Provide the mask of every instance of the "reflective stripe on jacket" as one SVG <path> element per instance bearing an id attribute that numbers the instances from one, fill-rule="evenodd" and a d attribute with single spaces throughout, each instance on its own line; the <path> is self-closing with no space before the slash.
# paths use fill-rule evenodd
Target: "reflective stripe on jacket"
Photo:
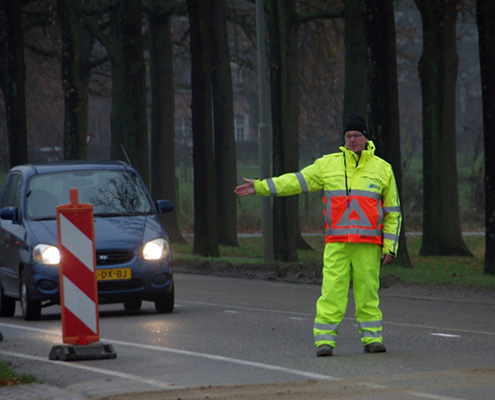
<path id="1" fill-rule="evenodd" d="M 362 151 L 360 159 L 354 152 L 340 146 L 341 152 L 323 156 L 307 167 L 296 173 L 290 173 L 260 181 L 254 180 L 256 194 L 268 196 L 285 196 L 314 191 L 324 190 L 325 243 L 339 242 L 372 243 L 382 245 L 384 254 L 397 254 L 401 220 L 400 203 L 394 175 L 390 164 L 374 155 L 375 147 L 372 141 L 368 141 L 366 150 Z"/>

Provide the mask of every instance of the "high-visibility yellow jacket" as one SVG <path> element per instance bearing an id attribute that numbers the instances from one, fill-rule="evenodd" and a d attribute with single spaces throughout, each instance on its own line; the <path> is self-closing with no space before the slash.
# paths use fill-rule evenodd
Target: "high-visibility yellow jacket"
<path id="1" fill-rule="evenodd" d="M 374 154 L 375 147 L 372 141 L 367 141 L 367 149 L 362 151 L 360 159 L 354 152 L 340 146 L 341 153 L 335 153 L 323 156 L 297 173 L 287 173 L 277 177 L 254 181 L 256 194 L 267 196 L 285 196 L 320 190 L 324 190 L 325 243 L 338 242 L 371 243 L 382 245 L 382 254 L 397 255 L 401 220 L 400 203 L 395 179 L 391 165 Z"/>

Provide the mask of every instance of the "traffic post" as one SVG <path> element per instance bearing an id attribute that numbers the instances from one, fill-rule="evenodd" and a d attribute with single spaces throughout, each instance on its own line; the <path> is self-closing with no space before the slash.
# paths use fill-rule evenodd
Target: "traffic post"
<path id="1" fill-rule="evenodd" d="M 90 204 L 78 203 L 78 189 L 70 189 L 70 203 L 57 206 L 57 221 L 58 243 L 61 256 L 59 273 L 60 279 L 60 295 L 63 341 L 64 345 L 54 346 L 49 355 L 49 359 L 56 360 L 75 360 L 111 358 L 117 358 L 112 345 L 100 343 L 96 262 L 94 238 L 94 225 L 93 206 Z"/>

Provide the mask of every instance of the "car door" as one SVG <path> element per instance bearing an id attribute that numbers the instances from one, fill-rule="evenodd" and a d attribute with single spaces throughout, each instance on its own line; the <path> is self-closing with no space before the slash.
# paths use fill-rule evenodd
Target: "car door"
<path id="1" fill-rule="evenodd" d="M 0 203 L 0 208 L 9 207 L 15 207 L 17 210 L 17 218 L 13 220 L 8 220 L 0 219 L 0 278 L 4 291 L 8 294 L 18 294 L 19 290 L 19 276 L 20 250 L 25 247 L 25 230 L 22 221 L 22 211 L 24 179 L 22 174 L 14 172 L 9 174 L 6 180 Z"/>

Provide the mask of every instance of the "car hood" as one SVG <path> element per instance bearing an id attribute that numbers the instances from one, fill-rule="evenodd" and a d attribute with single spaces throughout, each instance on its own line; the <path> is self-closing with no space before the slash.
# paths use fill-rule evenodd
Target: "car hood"
<path id="1" fill-rule="evenodd" d="M 142 247 L 143 242 L 159 237 L 167 237 L 156 215 L 151 216 L 114 217 L 98 218 L 94 218 L 95 244 L 96 250 L 101 249 L 119 249 L 136 250 Z M 57 230 L 57 225 L 56 220 L 50 220 L 46 221 L 30 221 L 30 226 L 36 243 L 44 243 L 58 245 Z"/>

